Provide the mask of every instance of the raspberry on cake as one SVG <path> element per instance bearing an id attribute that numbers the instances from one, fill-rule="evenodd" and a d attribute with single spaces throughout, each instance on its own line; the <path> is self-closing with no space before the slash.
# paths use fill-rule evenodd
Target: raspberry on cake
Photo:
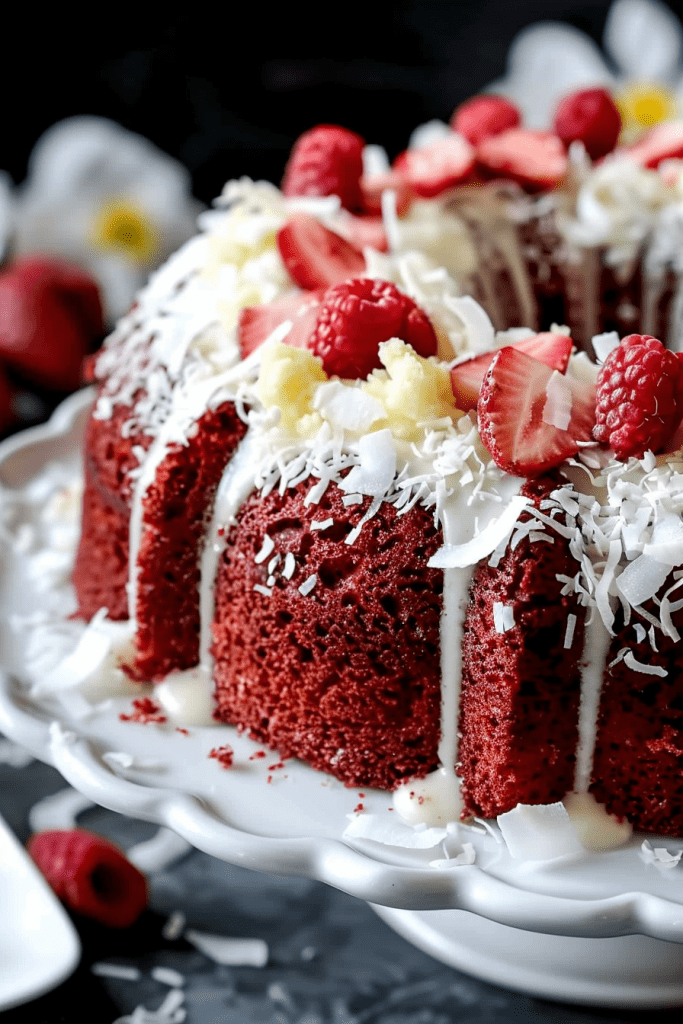
<path id="1" fill-rule="evenodd" d="M 521 803 L 542 804 L 589 793 L 636 828 L 683 835 L 677 769 L 683 744 L 680 586 L 683 543 L 683 458 L 670 448 L 683 419 L 680 358 L 651 337 L 595 337 L 596 351 L 612 350 L 601 370 L 586 352 L 599 330 L 629 323 L 670 324 L 673 312 L 666 295 L 678 287 L 666 226 L 678 216 L 677 182 L 618 153 L 595 167 L 575 137 L 569 156 L 561 137 L 495 123 L 496 131 L 470 142 L 455 132 L 394 165 L 412 199 L 400 216 L 390 194 L 381 200 L 389 251 L 350 243 L 344 233 L 359 180 L 358 145 L 339 129 L 318 131 L 293 154 L 286 191 L 244 179 L 229 184 L 197 236 L 153 278 L 96 360 L 98 395 L 86 435 L 82 532 L 74 579 L 82 618 L 116 619 L 134 653 L 120 659 L 129 678 L 154 681 L 170 727 L 185 725 L 166 697 L 184 679 L 211 695 L 213 714 L 284 757 L 296 757 L 352 786 L 396 789 L 398 809 L 415 793 L 422 823 L 504 814 Z M 636 436 L 632 410 L 643 412 L 647 427 Z"/>

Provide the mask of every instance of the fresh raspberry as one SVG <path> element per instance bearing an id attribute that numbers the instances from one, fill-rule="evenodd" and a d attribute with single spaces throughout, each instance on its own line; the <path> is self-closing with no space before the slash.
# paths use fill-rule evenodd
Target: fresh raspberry
<path id="1" fill-rule="evenodd" d="M 472 145 L 477 146 L 484 138 L 498 134 L 508 129 L 518 127 L 521 122 L 520 110 L 510 101 L 498 95 L 477 95 L 458 106 L 451 117 L 450 124 L 453 129 L 463 135 Z"/>
<path id="2" fill-rule="evenodd" d="M 306 346 L 322 359 L 323 367 L 327 374 L 349 379 L 366 378 L 371 371 L 381 366 L 379 358 L 379 344 L 394 337 L 400 338 L 412 346 L 419 355 L 426 357 L 437 354 L 437 339 L 431 323 L 423 311 L 407 296 L 399 291 L 392 283 L 368 278 L 356 278 L 331 287 L 323 295 L 315 327 Z"/>
<path id="3" fill-rule="evenodd" d="M 361 178 L 363 171 L 363 149 L 366 143 L 359 135 L 337 125 L 321 124 L 304 133 L 295 143 L 285 170 L 282 186 L 283 193 L 287 196 L 320 196 L 337 195 L 346 209 L 356 211 L 362 208 Z"/>
<path id="4" fill-rule="evenodd" d="M 58 897 L 73 911 L 110 927 L 127 928 L 135 922 L 147 905 L 147 890 L 145 877 L 122 853 L 117 847 L 101 837 L 82 829 L 43 831 L 31 837 L 28 844 L 28 852 Z"/>
<path id="5" fill-rule="evenodd" d="M 619 460 L 626 461 L 630 457 L 640 458 L 648 450 L 656 452 L 663 448 L 678 426 L 683 416 L 683 364 L 676 354 L 667 350 L 657 338 L 633 334 L 625 337 L 606 359 L 598 375 L 597 390 L 596 423 L 593 432 L 594 439 L 611 447 Z"/>
<path id="6" fill-rule="evenodd" d="M 597 160 L 613 150 L 620 135 L 622 123 L 620 114 L 609 92 L 602 88 L 596 88 L 577 91 L 565 97 L 558 106 L 554 121 L 554 130 L 566 146 L 577 140 L 581 141 L 591 159 Z"/>

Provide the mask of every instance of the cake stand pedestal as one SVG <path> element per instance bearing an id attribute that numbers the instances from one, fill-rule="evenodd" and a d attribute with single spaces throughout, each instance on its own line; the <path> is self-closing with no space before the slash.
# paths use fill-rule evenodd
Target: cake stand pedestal
<path id="1" fill-rule="evenodd" d="M 440 961 L 485 981 L 541 998 L 579 1004 L 624 1009 L 654 1009 L 683 1005 L 683 945 L 639 935 L 605 938 L 569 937 L 523 931 L 460 910 L 410 911 L 369 904 L 373 910 L 394 930 L 412 944 Z"/>

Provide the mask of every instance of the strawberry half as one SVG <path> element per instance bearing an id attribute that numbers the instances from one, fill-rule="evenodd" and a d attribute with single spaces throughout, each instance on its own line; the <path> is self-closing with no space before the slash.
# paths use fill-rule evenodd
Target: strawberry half
<path id="1" fill-rule="evenodd" d="M 145 877 L 124 855 L 116 846 L 95 834 L 77 828 L 68 831 L 60 830 L 41 832 L 31 837 L 28 844 L 28 852 L 56 894 L 71 910 L 111 927 L 126 928 L 135 922 L 147 905 L 147 889 Z"/>
<path id="2" fill-rule="evenodd" d="M 665 123 L 657 126 L 647 133 L 633 145 L 618 152 L 645 168 L 655 168 L 663 161 L 667 159 L 683 159 L 683 124 L 679 123 Z"/>
<path id="3" fill-rule="evenodd" d="M 536 476 L 559 464 L 577 452 L 580 441 L 589 441 L 595 420 L 595 387 L 568 377 L 563 377 L 542 362 L 512 347 L 504 347 L 495 356 L 484 378 L 477 408 L 479 430 L 483 442 L 498 466 L 508 473 L 525 477 Z M 554 418 L 553 404 L 550 394 L 559 386 L 569 401 L 570 411 L 566 430 L 548 421 Z"/>
<path id="4" fill-rule="evenodd" d="M 366 266 L 363 254 L 357 247 L 326 227 L 311 214 L 297 213 L 278 231 L 277 244 L 282 259 L 292 279 L 302 288 L 309 290 L 328 287 L 351 277 L 359 276 L 365 273 Z"/>
<path id="5" fill-rule="evenodd" d="M 394 162 L 393 169 L 403 176 L 411 190 L 418 196 L 425 198 L 432 198 L 466 180 L 475 167 L 475 151 L 465 137 L 453 131 L 447 138 L 441 139 L 424 148 L 407 150 L 400 154 Z"/>
<path id="6" fill-rule="evenodd" d="M 382 216 L 382 194 L 387 190 L 394 191 L 396 199 L 396 211 L 398 216 L 404 215 L 407 211 L 413 197 L 410 186 L 404 175 L 398 169 L 394 168 L 384 173 L 361 178 L 362 205 L 364 212 L 369 215 Z"/>
<path id="7" fill-rule="evenodd" d="M 476 408 L 483 380 L 497 350 L 491 350 L 457 364 L 451 370 L 451 384 L 458 409 L 465 411 Z M 555 333 L 543 332 L 514 343 L 511 347 L 541 361 L 551 368 L 563 374 L 566 372 L 573 345 L 570 337 Z"/>
<path id="8" fill-rule="evenodd" d="M 291 319 L 294 325 L 303 313 L 318 306 L 323 291 L 320 289 L 315 291 L 289 294 L 262 305 L 247 307 L 241 310 L 237 326 L 237 338 L 243 360 L 263 343 L 279 325 Z M 286 342 L 291 343 L 288 335 Z"/>
<path id="9" fill-rule="evenodd" d="M 517 107 L 509 100 L 501 96 L 484 94 L 475 96 L 458 106 L 451 117 L 450 124 L 453 129 L 463 135 L 475 147 L 485 138 L 518 126 L 521 122 L 521 114 Z"/>
<path id="10" fill-rule="evenodd" d="M 483 139 L 477 150 L 477 160 L 480 168 L 492 176 L 512 179 L 527 189 L 534 191 L 553 188 L 564 178 L 568 165 L 567 154 L 563 143 L 557 135 L 547 132 L 536 132 L 517 128 Z"/>

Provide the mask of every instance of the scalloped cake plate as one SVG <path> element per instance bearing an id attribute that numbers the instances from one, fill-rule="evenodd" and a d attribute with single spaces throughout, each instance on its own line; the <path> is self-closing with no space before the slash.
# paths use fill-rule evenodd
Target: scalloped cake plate
<path id="1" fill-rule="evenodd" d="M 14 521 L 0 545 L 0 665 L 0 730 L 41 759 L 54 765 L 71 785 L 104 807 L 171 828 L 194 846 L 218 858 L 252 869 L 316 878 L 371 903 L 389 925 L 436 958 L 490 981 L 550 998 L 612 1006 L 669 1006 L 683 1003 L 683 862 L 671 868 L 641 857 L 642 835 L 620 849 L 543 861 L 513 860 L 495 827 L 461 826 L 435 848 L 413 849 L 343 836 L 351 815 L 360 809 L 391 825 L 395 820 L 390 793 L 352 789 L 292 758 L 283 762 L 228 725 L 179 729 L 170 722 L 143 724 L 119 718 L 131 710 L 131 695 L 113 697 L 84 716 L 46 698 L 34 701 L 24 680 L 25 640 L 10 627 L 11 616 L 36 614 L 45 598 L 40 587 L 33 586 L 24 551 L 9 541 L 24 524 Z M 20 488 L 57 468 L 64 475 L 80 473 L 81 437 L 93 394 L 86 390 L 67 399 L 48 424 L 16 435 L 0 445 L 0 518 Z M 210 751 L 227 744 L 234 752 L 232 768 L 226 770 Z M 683 842 L 649 836 L 650 844 L 676 854 Z M 453 865 L 465 842 L 474 847 L 475 863 Z M 432 864 L 452 858 L 448 867 Z"/>

